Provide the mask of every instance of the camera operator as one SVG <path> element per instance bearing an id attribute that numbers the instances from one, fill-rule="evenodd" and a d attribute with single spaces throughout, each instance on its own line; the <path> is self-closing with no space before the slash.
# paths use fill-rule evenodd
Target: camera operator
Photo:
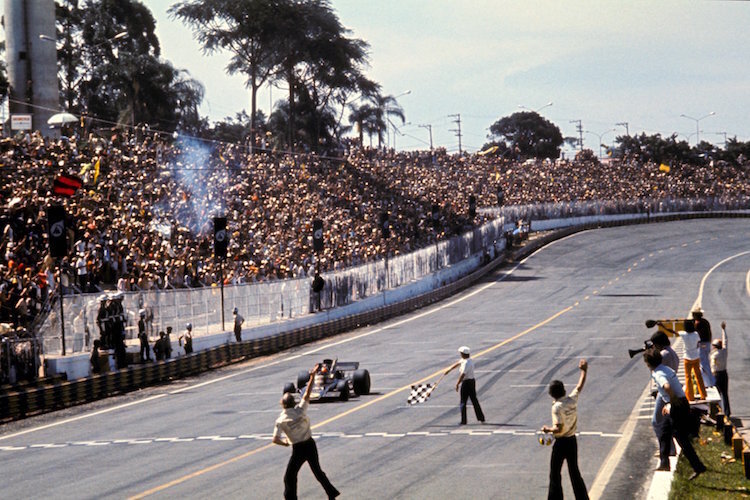
<path id="1" fill-rule="evenodd" d="M 682 448 L 683 453 L 694 471 L 688 480 L 693 480 L 706 471 L 706 467 L 701 461 L 692 445 L 690 434 L 691 421 L 690 406 L 684 391 L 674 370 L 662 364 L 662 356 L 655 348 L 643 352 L 643 360 L 651 371 L 651 376 L 656 384 L 659 396 L 665 403 L 662 413 L 670 417 L 675 438 Z M 671 437 L 668 441 L 663 433 L 660 442 L 660 458 L 668 457 L 671 445 Z"/>

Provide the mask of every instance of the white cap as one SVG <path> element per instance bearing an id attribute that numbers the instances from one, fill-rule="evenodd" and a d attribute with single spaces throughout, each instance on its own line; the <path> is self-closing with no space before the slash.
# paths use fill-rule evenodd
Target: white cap
<path id="1" fill-rule="evenodd" d="M 461 354 L 469 355 L 470 353 L 470 348 L 467 346 L 461 346 L 460 348 L 459 346 L 458 352 Z"/>

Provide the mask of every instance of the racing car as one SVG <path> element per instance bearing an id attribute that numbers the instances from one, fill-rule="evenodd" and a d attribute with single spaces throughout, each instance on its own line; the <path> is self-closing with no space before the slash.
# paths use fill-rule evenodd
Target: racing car
<path id="1" fill-rule="evenodd" d="M 369 395 L 371 383 L 369 371 L 365 369 L 359 369 L 359 362 L 340 362 L 336 359 L 324 359 L 315 373 L 310 397 L 311 401 L 329 398 L 334 398 L 344 401 L 348 400 L 351 396 Z M 298 373 L 296 386 L 290 382 L 284 385 L 283 393 L 292 392 L 303 393 L 310 376 L 306 370 Z"/>

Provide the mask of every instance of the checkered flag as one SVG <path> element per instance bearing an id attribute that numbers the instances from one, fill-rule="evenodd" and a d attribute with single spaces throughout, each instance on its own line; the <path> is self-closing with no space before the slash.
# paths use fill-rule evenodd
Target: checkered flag
<path id="1" fill-rule="evenodd" d="M 425 402 L 429 397 L 437 384 L 418 384 L 416 385 L 411 385 L 411 391 L 407 401 L 408 405 L 412 405 Z"/>

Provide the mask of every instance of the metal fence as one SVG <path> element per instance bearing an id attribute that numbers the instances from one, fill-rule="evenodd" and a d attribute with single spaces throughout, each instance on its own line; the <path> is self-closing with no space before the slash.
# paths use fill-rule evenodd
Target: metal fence
<path id="1" fill-rule="evenodd" d="M 351 268 L 324 274 L 325 287 L 319 294 L 311 292 L 311 278 L 294 279 L 224 286 L 224 329 L 230 330 L 233 323 L 232 311 L 235 306 L 245 319 L 245 326 L 266 324 L 311 313 L 318 309 L 339 307 L 421 279 L 440 269 L 463 260 L 486 249 L 502 237 L 504 219 L 497 218 L 464 234 L 411 253 Z M 214 286 L 202 288 L 142 291 L 123 293 L 123 308 L 127 316 L 125 329 L 127 340 L 137 339 L 138 312 L 143 308 L 146 312 L 146 329 L 150 338 L 154 339 L 170 325 L 178 336 L 188 322 L 193 323 L 193 336 L 222 332 L 222 312 L 221 287 Z M 68 295 L 64 296 L 65 352 L 72 353 L 89 351 L 100 333 L 96 322 L 103 293 Z M 59 302 L 55 302 L 39 330 L 45 354 L 58 354 L 62 352 Z"/>

